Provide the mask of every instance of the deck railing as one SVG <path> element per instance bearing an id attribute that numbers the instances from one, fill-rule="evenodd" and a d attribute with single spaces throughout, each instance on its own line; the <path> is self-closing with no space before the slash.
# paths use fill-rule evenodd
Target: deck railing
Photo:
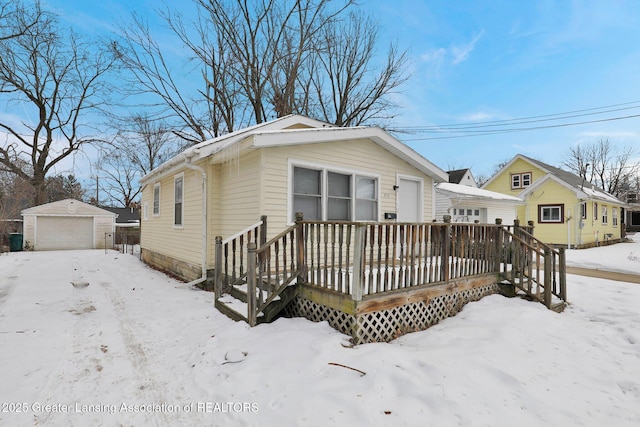
<path id="1" fill-rule="evenodd" d="M 483 274 L 496 274 L 508 279 L 516 286 L 533 295 L 543 293 L 541 300 L 550 307 L 553 294 L 566 302 L 566 286 L 564 266 L 564 252 L 555 250 L 535 239 L 531 233 L 533 227 L 505 226 L 498 224 L 435 223 L 373 223 L 334 221 L 305 221 L 298 215 L 296 224 L 269 241 L 259 244 L 256 228 L 249 232 L 246 248 L 242 241 L 242 235 L 226 242 L 216 257 L 216 276 L 222 275 L 221 283 L 230 284 L 237 278 L 246 279 L 248 300 L 249 324 L 286 286 L 296 281 L 347 296 L 356 301 L 372 296 L 423 285 L 438 284 Z M 248 255 L 245 263 L 242 252 Z"/>

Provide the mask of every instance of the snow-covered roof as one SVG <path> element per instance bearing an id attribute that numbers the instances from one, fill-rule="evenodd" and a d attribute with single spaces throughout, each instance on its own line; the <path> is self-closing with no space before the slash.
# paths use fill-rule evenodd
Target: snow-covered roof
<path id="1" fill-rule="evenodd" d="M 143 177 L 141 181 L 143 186 L 151 180 L 170 172 L 188 161 L 196 162 L 202 159 L 224 153 L 227 149 L 248 139 L 253 138 L 251 148 L 258 148 L 278 146 L 292 146 L 344 140 L 369 139 L 418 169 L 438 182 L 448 181 L 448 174 L 415 151 L 378 127 L 339 127 L 302 116 L 298 115 L 291 115 L 282 118 L 243 129 L 194 145 L 158 167 Z"/>
<path id="2" fill-rule="evenodd" d="M 522 199 L 512 196 L 479 188 L 446 182 L 436 184 L 436 191 L 446 192 L 457 197 L 472 199 L 497 200 L 513 203 L 524 203 Z"/>

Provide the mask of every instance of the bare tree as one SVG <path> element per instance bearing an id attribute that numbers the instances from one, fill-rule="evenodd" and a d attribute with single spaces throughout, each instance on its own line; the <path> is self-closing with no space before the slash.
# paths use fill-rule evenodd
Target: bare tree
<path id="1" fill-rule="evenodd" d="M 634 159 L 634 152 L 633 147 L 629 146 L 616 149 L 608 138 L 602 138 L 592 144 L 572 146 L 567 157 L 563 164 L 572 172 L 582 177 L 587 181 L 603 189 L 616 197 L 624 197 L 624 194 L 637 178 L 640 171 L 640 162 Z"/>
<path id="2" fill-rule="evenodd" d="M 33 11 L 28 11 L 21 1 L 3 1 L 0 4 L 0 42 L 6 40 L 24 35 L 38 22 L 42 13 L 38 3 L 36 4 Z"/>
<path id="3" fill-rule="evenodd" d="M 323 28 L 323 45 L 326 49 L 318 55 L 322 66 L 315 76 L 314 85 L 322 119 L 340 126 L 357 126 L 369 121 L 384 121 L 394 117 L 394 105 L 388 96 L 406 81 L 409 76 L 404 72 L 407 61 L 406 53 L 398 51 L 396 46 L 390 46 L 383 64 L 375 64 L 374 59 L 378 38 L 378 29 L 373 21 L 361 13 L 350 13 L 348 22 L 343 25 L 330 25 Z"/>
<path id="4" fill-rule="evenodd" d="M 100 188 L 107 198 L 106 202 L 113 205 L 119 204 L 125 207 L 134 206 L 141 189 L 139 183 L 140 177 L 149 172 L 184 149 L 184 141 L 178 139 L 165 123 L 152 120 L 147 116 L 135 115 L 120 124 L 123 130 L 118 133 L 112 142 L 105 146 L 105 150 L 96 165 L 102 179 Z"/>
<path id="5" fill-rule="evenodd" d="M 104 78 L 115 62 L 109 53 L 81 41 L 80 37 L 58 26 L 56 16 L 41 11 L 38 2 L 31 7 L 22 9 L 23 18 L 5 25 L 19 25 L 12 32 L 20 35 L 0 42 L 0 99 L 9 111 L 25 111 L 24 117 L 20 121 L 7 116 L 0 117 L 0 128 L 5 134 L 0 146 L 0 169 L 10 172 L 29 182 L 34 189 L 34 204 L 46 203 L 46 177 L 53 167 L 85 145 L 97 140 L 85 134 L 88 115 L 98 110 L 103 104 L 103 95 L 108 92 Z M 25 29 L 20 26 L 34 20 L 35 24 Z"/>
<path id="6" fill-rule="evenodd" d="M 376 64 L 378 35 L 374 22 L 359 14 L 346 15 L 356 1 L 296 0 L 249 2 L 243 0 L 194 0 L 197 10 L 196 22 L 187 22 L 179 12 L 168 10 L 159 12 L 173 32 L 190 51 L 202 86 L 188 97 L 168 66 L 162 49 L 139 18 L 135 17 L 133 26 L 125 31 L 125 40 L 119 53 L 143 92 L 157 96 L 160 116 L 177 118 L 188 133 L 179 135 L 187 141 L 196 142 L 275 117 L 296 113 L 318 118 L 343 126 L 350 126 L 392 118 L 394 105 L 390 96 L 406 79 L 406 54 L 391 46 L 380 64 Z"/>

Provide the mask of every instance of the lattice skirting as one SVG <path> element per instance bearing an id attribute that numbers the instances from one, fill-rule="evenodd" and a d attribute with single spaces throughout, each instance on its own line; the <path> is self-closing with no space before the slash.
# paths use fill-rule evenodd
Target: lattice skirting
<path id="1" fill-rule="evenodd" d="M 407 304 L 388 309 L 357 315 L 351 315 L 302 298 L 298 296 L 289 304 L 286 311 L 288 316 L 304 317 L 312 321 L 327 321 L 335 329 L 352 337 L 353 344 L 359 344 L 371 342 L 388 342 L 408 332 L 424 330 L 436 323 L 459 312 L 465 304 L 499 292 L 498 284 L 491 284 L 454 293 L 440 295 L 429 300 Z"/>

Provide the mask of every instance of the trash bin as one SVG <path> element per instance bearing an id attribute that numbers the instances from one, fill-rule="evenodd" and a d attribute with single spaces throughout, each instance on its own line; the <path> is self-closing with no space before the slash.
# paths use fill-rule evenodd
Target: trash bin
<path id="1" fill-rule="evenodd" d="M 23 234 L 19 233 L 10 233 L 9 238 L 9 248 L 10 252 L 21 251 L 23 250 Z"/>

